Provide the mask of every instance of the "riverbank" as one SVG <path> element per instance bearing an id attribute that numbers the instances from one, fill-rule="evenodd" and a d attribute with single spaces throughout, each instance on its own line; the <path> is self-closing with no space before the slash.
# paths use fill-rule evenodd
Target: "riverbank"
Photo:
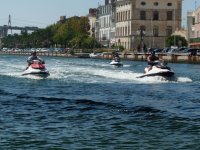
<path id="1" fill-rule="evenodd" d="M 187 63 L 196 64 L 200 64 L 200 55 L 198 54 L 194 56 L 184 53 L 173 53 L 175 54 L 167 53 L 160 53 L 159 52 L 158 57 L 168 62 L 175 63 Z M 68 53 L 56 52 L 50 51 L 52 52 L 38 52 L 36 53 L 40 56 L 45 56 L 64 57 L 69 57 L 86 58 L 90 58 L 90 57 L 89 53 L 76 53 L 73 55 L 72 55 Z M 149 53 L 135 53 L 132 52 L 128 53 L 119 53 L 120 58 L 123 60 L 142 61 L 146 61 L 146 60 L 149 55 Z M 26 55 L 28 56 L 32 53 L 30 52 L 20 52 L 8 51 L 10 52 L 4 51 L 0 51 L 0 54 L 5 55 Z M 112 54 L 108 52 L 104 52 L 99 56 L 93 58 L 102 59 L 112 59 Z"/>

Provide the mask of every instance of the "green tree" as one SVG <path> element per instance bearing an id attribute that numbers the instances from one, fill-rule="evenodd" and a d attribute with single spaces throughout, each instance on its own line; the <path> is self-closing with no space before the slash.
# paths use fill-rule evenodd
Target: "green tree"
<path id="1" fill-rule="evenodd" d="M 184 37 L 175 35 L 176 36 L 171 36 L 166 39 L 166 45 L 169 47 L 174 46 L 183 47 L 188 45 L 187 41 Z"/>
<path id="2" fill-rule="evenodd" d="M 66 47 L 70 46 L 76 48 L 90 48 L 95 46 L 93 45 L 97 45 L 99 44 L 94 44 L 94 39 L 90 39 L 89 36 L 88 29 L 89 31 L 89 21 L 87 17 L 79 17 L 75 16 L 75 17 L 68 18 L 65 22 L 59 22 L 55 24 L 53 24 L 44 29 L 41 29 L 34 32 L 30 34 L 24 33 L 21 35 L 10 35 L 7 37 L 3 38 L 2 42 L 5 47 L 12 47 L 21 46 L 19 47 L 24 48 L 37 47 L 35 48 L 44 47 L 50 47 L 55 45 L 59 46 Z"/>

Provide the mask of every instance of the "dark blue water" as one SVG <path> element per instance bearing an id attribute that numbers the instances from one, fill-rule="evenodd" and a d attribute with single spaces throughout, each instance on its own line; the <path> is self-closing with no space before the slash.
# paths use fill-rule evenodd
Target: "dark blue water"
<path id="1" fill-rule="evenodd" d="M 51 75 L 46 79 L 30 76 L 20 76 L 26 65 L 26 57 L 22 56 L 0 55 L 0 62 L 0 149 L 4 150 L 21 149 L 54 149 L 58 150 L 67 149 L 131 149 L 177 149 L 200 150 L 200 65 L 188 64 L 168 64 L 177 73 L 174 79 L 166 79 L 159 77 L 151 77 L 139 79 L 135 77 L 142 75 L 146 62 L 123 61 L 124 67 L 116 68 L 109 65 L 109 60 L 44 57 L 48 69 Z"/>

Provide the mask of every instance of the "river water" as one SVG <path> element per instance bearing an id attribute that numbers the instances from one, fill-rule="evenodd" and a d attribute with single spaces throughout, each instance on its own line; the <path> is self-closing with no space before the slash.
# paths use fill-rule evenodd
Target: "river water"
<path id="1" fill-rule="evenodd" d="M 109 64 L 111 60 L 69 58 L 59 57 L 42 57 L 45 59 L 47 68 L 50 72 L 50 76 L 46 79 L 30 76 L 20 76 L 26 65 L 26 56 L 0 55 L 0 149 L 5 150 L 20 149 L 54 149 L 58 150 L 67 149 L 131 149 L 177 149 L 200 150 L 200 65 L 188 64 L 173 64 L 169 63 L 169 65 L 175 72 L 175 77 L 172 79 L 166 79 L 159 77 L 135 78 L 142 75 L 146 62 L 127 61 L 123 60 L 124 67 L 114 67 Z"/>

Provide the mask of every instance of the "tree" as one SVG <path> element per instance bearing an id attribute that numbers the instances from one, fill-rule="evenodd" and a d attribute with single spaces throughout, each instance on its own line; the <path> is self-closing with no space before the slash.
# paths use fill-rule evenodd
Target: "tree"
<path id="1" fill-rule="evenodd" d="M 187 41 L 184 37 L 176 35 L 175 36 L 171 36 L 166 39 L 166 45 L 169 47 L 174 46 L 183 47 L 188 45 Z"/>
<path id="2" fill-rule="evenodd" d="M 82 44 L 81 42 L 81 47 L 85 48 L 90 49 L 94 48 L 97 42 L 95 41 L 97 40 L 91 37 L 86 37 L 88 38 L 84 38 Z"/>
<path id="3" fill-rule="evenodd" d="M 38 30 L 30 34 L 24 33 L 21 35 L 15 36 L 17 35 L 10 35 L 7 37 L 3 38 L 3 45 L 5 45 L 5 47 L 17 47 L 15 46 L 20 44 L 21 48 L 40 47 L 49 47 L 53 45 L 59 45 L 63 47 L 73 46 L 75 48 L 89 48 L 94 46 L 92 45 L 96 45 L 98 44 L 94 44 L 93 40 L 89 38 L 89 31 L 88 33 L 89 27 L 89 21 L 87 17 L 78 17 L 77 16 L 66 19 L 66 21 L 61 23 L 61 22 L 48 26 L 47 28 Z"/>

